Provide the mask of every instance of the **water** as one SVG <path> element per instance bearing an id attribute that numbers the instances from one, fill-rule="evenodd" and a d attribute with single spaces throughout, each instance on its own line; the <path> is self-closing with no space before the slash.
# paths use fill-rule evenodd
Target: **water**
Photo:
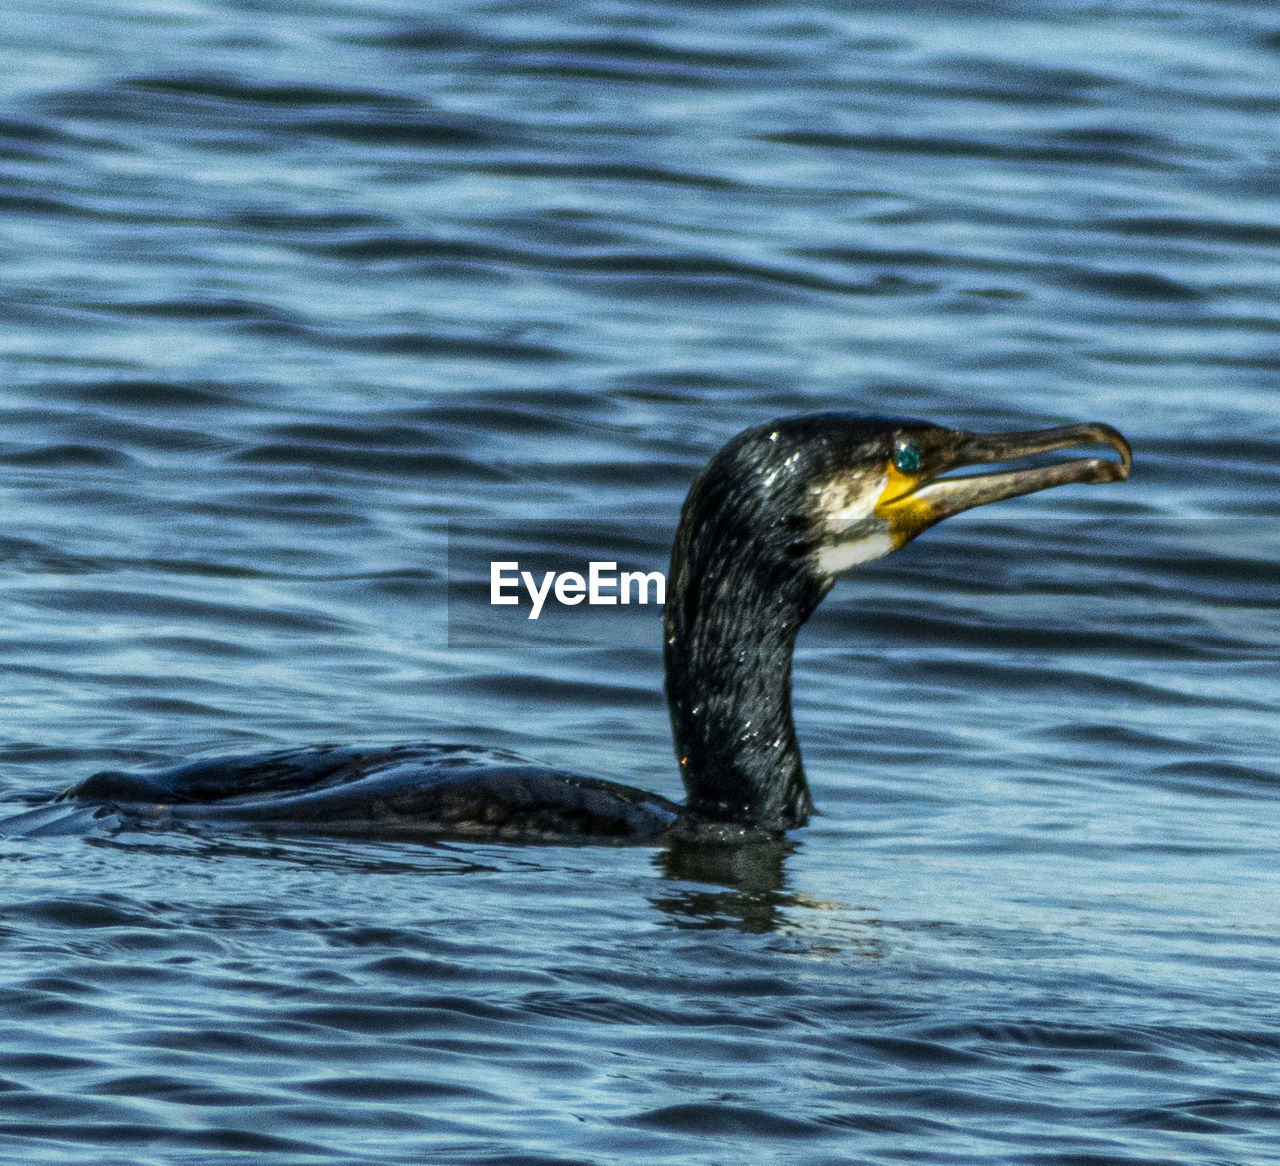
<path id="1" fill-rule="evenodd" d="M 413 4 L 398 0 L 24 1 L 8 11 L 0 51 L 0 267 L 3 729 L 0 811 L 33 805 L 96 769 L 319 741 L 466 740 L 679 795 L 662 702 L 657 614 L 449 632 L 445 579 L 450 531 L 470 547 L 662 567 L 682 495 L 701 462 L 736 429 L 779 415 L 833 407 L 914 415 L 981 430 L 1104 419 L 1133 439 L 1139 461 L 1129 484 L 1057 491 L 956 519 L 840 585 L 800 640 L 796 714 L 820 817 L 786 844 L 722 856 L 640 849 L 385 844 L 151 833 L 8 839 L 0 844 L 0 1149 L 24 1163 L 733 1162 L 1266 1163 L 1280 1131 L 1277 639 L 1280 484 L 1276 383 L 1280 25 L 1269 7 L 1240 2 L 869 4 Z"/>

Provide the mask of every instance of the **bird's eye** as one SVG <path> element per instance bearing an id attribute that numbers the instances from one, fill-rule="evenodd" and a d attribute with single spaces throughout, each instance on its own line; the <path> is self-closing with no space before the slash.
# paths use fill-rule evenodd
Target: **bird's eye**
<path id="1" fill-rule="evenodd" d="M 901 473 L 910 473 L 918 471 L 922 464 L 922 453 L 919 443 L 912 439 L 899 439 L 895 444 L 893 456 L 894 467 Z"/>

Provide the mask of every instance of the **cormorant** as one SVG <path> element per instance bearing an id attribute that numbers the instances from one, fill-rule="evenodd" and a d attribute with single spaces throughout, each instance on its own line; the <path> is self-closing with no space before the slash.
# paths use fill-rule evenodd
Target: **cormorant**
<path id="1" fill-rule="evenodd" d="M 688 493 L 672 552 L 664 617 L 666 690 L 678 762 L 687 795 L 686 805 L 610 781 L 546 769 L 504 752 L 460 746 L 318 747 L 198 761 L 146 774 L 94 774 L 61 796 L 137 823 L 232 826 L 390 837 L 443 836 L 520 840 L 656 841 L 662 838 L 729 841 L 775 835 L 805 824 L 812 807 L 791 715 L 791 667 L 795 636 L 839 576 L 855 566 L 897 550 L 930 526 L 962 510 L 1064 484 L 1124 481 L 1131 466 L 1131 447 L 1117 430 L 1099 423 L 1023 432 L 976 434 L 915 420 L 824 414 L 775 421 L 741 432 L 713 456 Z M 1090 457 L 951 478 L 945 473 L 1090 444 L 1108 445 L 1120 458 Z"/>

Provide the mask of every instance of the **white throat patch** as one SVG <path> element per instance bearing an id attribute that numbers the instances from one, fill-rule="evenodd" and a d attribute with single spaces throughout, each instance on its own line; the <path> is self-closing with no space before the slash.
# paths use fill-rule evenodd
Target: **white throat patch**
<path id="1" fill-rule="evenodd" d="M 887 486 L 887 476 L 865 474 L 839 478 L 829 483 L 819 491 L 815 500 L 815 510 L 825 538 L 831 540 L 816 553 L 815 560 L 818 571 L 833 577 L 862 563 L 887 555 L 897 548 L 886 524 L 875 516 L 875 508 Z"/>
<path id="2" fill-rule="evenodd" d="M 828 576 L 838 575 L 860 564 L 887 555 L 896 549 L 896 543 L 888 531 L 876 531 L 853 541 L 824 547 L 816 554 L 816 563 L 819 571 Z"/>

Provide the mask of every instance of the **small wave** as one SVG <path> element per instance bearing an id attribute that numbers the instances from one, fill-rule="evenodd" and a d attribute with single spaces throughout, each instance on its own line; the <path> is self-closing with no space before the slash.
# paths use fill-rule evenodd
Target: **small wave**
<path id="1" fill-rule="evenodd" d="M 1208 298 L 1206 293 L 1183 282 L 1158 273 L 1139 271 L 1112 271 L 1065 265 L 1058 268 L 1059 278 L 1070 286 L 1119 298 L 1176 304 L 1194 302 Z"/>
<path id="2" fill-rule="evenodd" d="M 58 609 L 71 605 L 78 614 L 98 614 L 118 618 L 144 618 L 150 620 L 176 620 L 196 626 L 226 626 L 317 635 L 331 634 L 345 630 L 346 626 L 340 619 L 317 612 L 210 601 L 163 593 L 99 587 L 88 587 L 49 593 L 38 591 L 24 594 L 23 601 L 37 608 Z"/>
<path id="3" fill-rule="evenodd" d="M 1262 768 L 1224 761 L 1186 760 L 1158 766 L 1151 771 L 1155 780 L 1176 789 L 1201 796 L 1275 799 L 1280 793 L 1280 770 Z"/>
<path id="4" fill-rule="evenodd" d="M 0 454 L 0 461 L 10 465 L 34 468 L 68 470 L 90 467 L 119 469 L 133 466 L 135 460 L 123 451 L 104 447 L 79 444 L 59 444 Z"/>
<path id="5" fill-rule="evenodd" d="M 801 1120 L 760 1108 L 712 1102 L 689 1102 L 641 1112 L 625 1119 L 625 1123 L 634 1126 L 702 1137 L 733 1136 L 747 1136 L 770 1139 L 820 1138 L 834 1136 L 835 1130 L 819 1122 Z"/>
<path id="6" fill-rule="evenodd" d="M 346 1101 L 391 1104 L 398 1102 L 429 1102 L 441 1099 L 496 1101 L 496 1095 L 482 1089 L 453 1082 L 379 1076 L 345 1075 L 341 1077 L 322 1077 L 288 1082 L 283 1086 L 291 1091 L 323 1098 L 328 1097 Z"/>
<path id="7" fill-rule="evenodd" d="M 514 139 L 514 127 L 479 115 L 448 114 L 425 107 L 404 95 L 368 90 L 299 84 L 260 84 L 229 76 L 176 75 L 135 77 L 88 89 L 59 91 L 44 98 L 43 107 L 52 118 L 120 126 L 135 126 L 158 136 L 207 131 L 230 136 L 247 145 L 269 133 L 316 137 L 367 145 L 452 149 L 488 148 Z"/>
<path id="8" fill-rule="evenodd" d="M 1175 171 L 1186 168 L 1172 147 L 1160 153 L 1048 138 L 1037 141 L 935 136 L 908 134 L 874 134 L 845 131 L 804 131 L 775 132 L 762 135 L 762 140 L 771 144 L 826 150 L 851 151 L 932 158 L 951 158 L 1029 164 L 1066 165 L 1088 167 L 1104 166 L 1140 170 Z"/>
<path id="9" fill-rule="evenodd" d="M 1242 222 L 1219 219 L 1166 216 L 1127 216 L 1105 220 L 1102 224 L 1105 228 L 1124 235 L 1141 236 L 1163 240 L 1185 240 L 1209 244 L 1230 243 L 1271 249 L 1280 246 L 1280 226 L 1258 222 Z"/>
<path id="10" fill-rule="evenodd" d="M 236 402 L 234 391 L 222 384 L 136 379 L 113 379 L 68 386 L 66 392 L 74 399 L 84 402 L 142 409 L 185 410 L 200 410 L 226 408 Z"/>
<path id="11" fill-rule="evenodd" d="M 388 477 L 409 477 L 427 480 L 468 479 L 500 482 L 510 480 L 510 475 L 481 461 L 431 449 L 416 451 L 362 445 L 350 440 L 342 444 L 319 443 L 303 441 L 265 442 L 242 449 L 228 459 L 233 463 L 250 466 L 315 467 Z M 237 500 L 263 512 L 274 506 L 282 506 L 302 517 L 305 510 L 313 521 L 335 525 L 362 524 L 366 520 L 344 508 L 337 497 L 323 496 L 310 503 L 301 498 L 280 500 L 269 490 L 259 496 L 241 494 Z"/>

